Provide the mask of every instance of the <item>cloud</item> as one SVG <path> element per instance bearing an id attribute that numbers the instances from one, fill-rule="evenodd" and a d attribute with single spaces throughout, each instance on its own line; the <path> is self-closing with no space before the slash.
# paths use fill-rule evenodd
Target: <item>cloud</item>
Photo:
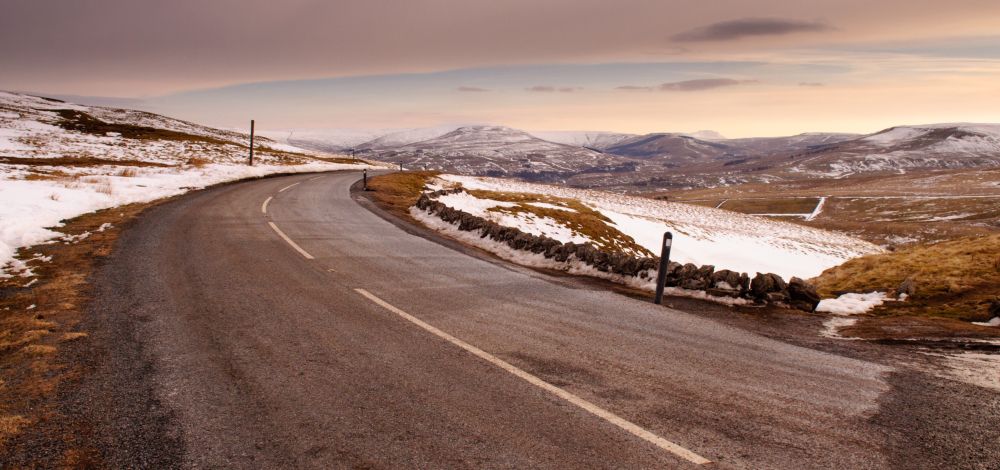
<path id="1" fill-rule="evenodd" d="M 821 87 L 825 86 L 825 84 L 820 82 L 800 82 L 798 85 L 801 87 Z"/>
<path id="2" fill-rule="evenodd" d="M 697 79 L 664 83 L 657 86 L 643 86 L 627 85 L 616 87 L 617 90 L 626 91 L 643 91 L 648 92 L 652 91 L 687 92 L 700 91 L 751 83 L 756 83 L 756 80 L 740 80 L 725 78 L 713 78 L 711 79 Z"/>
<path id="3" fill-rule="evenodd" d="M 483 88 L 471 86 L 460 86 L 456 88 L 456 91 L 463 92 L 487 92 L 491 91 L 491 90 Z"/>
<path id="4" fill-rule="evenodd" d="M 542 85 L 525 88 L 525 91 L 531 92 L 542 93 L 552 93 L 556 92 L 565 93 L 572 93 L 583 88 L 578 87 L 558 87 Z"/>
<path id="5" fill-rule="evenodd" d="M 664 91 L 700 91 L 749 83 L 754 83 L 756 80 L 739 80 L 724 78 L 716 78 L 712 79 L 698 79 L 665 83 L 660 85 L 658 89 Z"/>
<path id="6" fill-rule="evenodd" d="M 623 86 L 616 87 L 617 90 L 626 91 L 653 91 L 654 87 L 644 86 L 625 85 Z"/>
<path id="7" fill-rule="evenodd" d="M 671 39 L 676 42 L 692 42 L 731 41 L 753 36 L 774 36 L 805 32 L 818 32 L 827 31 L 834 28 L 824 23 L 774 18 L 745 18 L 715 23 L 674 35 Z"/>

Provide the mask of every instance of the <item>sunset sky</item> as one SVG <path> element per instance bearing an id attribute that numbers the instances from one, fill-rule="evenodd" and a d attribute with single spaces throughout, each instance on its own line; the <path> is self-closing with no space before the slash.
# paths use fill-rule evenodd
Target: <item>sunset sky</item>
<path id="1" fill-rule="evenodd" d="M 631 132 L 715 130 L 729 137 L 785 135 L 809 131 L 871 132 L 894 125 L 939 122 L 1000 122 L 1000 2 L 993 0 L 684 1 L 674 0 L 493 0 L 374 0 L 356 1 L 270 0 L 0 0 L 0 89 L 70 97 L 84 102 L 145 109 L 216 126 L 239 127 L 253 117 L 264 128 L 398 128 L 488 122 L 532 130 L 601 130 Z"/>

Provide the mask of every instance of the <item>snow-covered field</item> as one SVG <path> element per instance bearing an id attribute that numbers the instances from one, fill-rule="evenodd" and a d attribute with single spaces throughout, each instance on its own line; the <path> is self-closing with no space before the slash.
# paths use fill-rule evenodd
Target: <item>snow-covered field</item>
<path id="1" fill-rule="evenodd" d="M 58 238 L 60 221 L 98 210 L 131 203 L 147 202 L 215 184 L 276 173 L 310 172 L 354 168 L 359 166 L 326 162 L 310 158 L 304 150 L 264 139 L 254 167 L 246 166 L 247 152 L 244 134 L 214 129 L 147 113 L 107 108 L 82 106 L 24 95 L 0 92 L 0 277 L 18 271 L 21 264 L 12 260 L 18 249 Z M 66 111 L 82 113 L 106 123 L 166 130 L 194 137 L 170 135 L 165 138 L 126 138 L 115 132 L 101 134 L 65 129 Z"/>
<path id="2" fill-rule="evenodd" d="M 461 184 L 463 188 L 506 192 L 539 194 L 577 200 L 598 211 L 611 220 L 615 228 L 634 239 L 641 246 L 658 255 L 664 231 L 672 231 L 674 239 L 670 260 L 700 265 L 713 264 L 717 270 L 726 269 L 750 274 L 771 272 L 788 279 L 793 276 L 810 279 L 825 270 L 853 258 L 882 251 L 879 247 L 859 239 L 838 233 L 712 208 L 647 199 L 605 192 L 584 190 L 499 179 L 449 175 L 441 175 L 446 184 Z M 464 193 L 439 197 L 446 205 L 531 233 L 548 236 L 563 242 L 587 241 L 582 236 L 554 220 L 547 220 L 529 214 L 523 216 L 486 210 L 509 203 L 478 200 Z"/>

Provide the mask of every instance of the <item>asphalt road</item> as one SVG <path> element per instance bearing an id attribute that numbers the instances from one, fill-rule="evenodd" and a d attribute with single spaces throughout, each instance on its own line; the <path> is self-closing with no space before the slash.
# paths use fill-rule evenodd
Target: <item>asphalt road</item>
<path id="1" fill-rule="evenodd" d="M 104 464 L 116 467 L 338 468 L 346 467 L 487 468 L 693 468 L 706 459 L 716 468 L 917 468 L 927 464 L 905 439 L 914 434 L 906 417 L 913 414 L 899 398 L 898 376 L 887 366 L 783 343 L 702 318 L 578 283 L 472 256 L 406 232 L 360 205 L 348 192 L 357 172 L 264 179 L 201 191 L 151 209 L 124 233 L 112 257 L 96 277 L 92 342 L 101 345 L 92 376 L 72 405 L 91 418 Z"/>

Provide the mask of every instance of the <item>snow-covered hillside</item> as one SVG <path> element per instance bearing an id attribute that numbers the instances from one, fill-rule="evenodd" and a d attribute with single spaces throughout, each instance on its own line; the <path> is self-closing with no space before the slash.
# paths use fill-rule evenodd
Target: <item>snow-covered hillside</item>
<path id="1" fill-rule="evenodd" d="M 634 134 L 608 132 L 574 131 L 537 131 L 530 134 L 543 140 L 562 144 L 601 150 L 612 146 L 624 140 L 635 137 Z"/>
<path id="2" fill-rule="evenodd" d="M 464 126 L 435 138 L 379 152 L 377 158 L 396 163 L 401 162 L 408 167 L 471 174 L 498 176 L 543 177 L 551 179 L 601 168 L 615 168 L 625 164 L 621 158 L 609 156 L 592 150 L 546 141 L 519 130 L 501 126 Z M 629 167 L 628 172 L 635 168 Z"/>
<path id="3" fill-rule="evenodd" d="M 356 147 L 393 131 L 387 130 L 343 129 L 287 129 L 283 130 L 266 130 L 258 133 L 279 142 L 302 148 L 325 152 L 342 152 L 348 149 Z"/>
<path id="4" fill-rule="evenodd" d="M 386 133 L 369 141 L 362 143 L 357 147 L 361 149 L 376 150 L 388 149 L 424 141 L 437 138 L 454 131 L 461 126 L 453 125 L 445 125 L 433 127 L 400 130 Z"/>
<path id="5" fill-rule="evenodd" d="M 826 176 L 842 177 L 858 173 L 885 172 L 904 172 L 912 169 L 983 168 L 1000 166 L 1000 125 L 959 123 L 904 126 L 898 126 L 862 137 L 816 149 L 803 154 L 801 159 L 794 164 L 793 170 L 804 173 L 820 173 Z"/>
<path id="6" fill-rule="evenodd" d="M 440 177 L 447 183 L 458 184 L 467 189 L 536 194 L 540 194 L 579 201 L 598 211 L 611 220 L 616 228 L 653 253 L 659 254 L 663 233 L 668 230 L 674 233 L 674 243 L 671 259 L 682 263 L 711 264 L 717 268 L 749 273 L 772 272 L 787 279 L 793 276 L 809 278 L 852 258 L 882 251 L 877 246 L 846 235 L 778 221 L 711 208 L 654 200 L 598 191 L 592 191 L 498 179 L 449 175 Z M 519 220 L 508 220 L 517 217 L 505 211 L 490 211 L 491 208 L 505 206 L 501 201 L 479 200 L 464 193 L 438 198 L 441 202 L 460 210 L 538 235 L 544 235 L 563 242 L 584 242 L 581 235 L 554 220 L 527 215 Z"/>
<path id="7" fill-rule="evenodd" d="M 326 162 L 298 148 L 265 139 L 258 142 L 255 166 L 247 166 L 247 135 L 215 129 L 144 112 L 78 105 L 26 95 L 0 92 L 0 273 L 17 270 L 17 266 L 10 264 L 17 249 L 56 238 L 61 221 L 97 210 L 129 203 L 152 201 L 218 183 L 276 173 L 325 171 L 358 166 Z"/>

